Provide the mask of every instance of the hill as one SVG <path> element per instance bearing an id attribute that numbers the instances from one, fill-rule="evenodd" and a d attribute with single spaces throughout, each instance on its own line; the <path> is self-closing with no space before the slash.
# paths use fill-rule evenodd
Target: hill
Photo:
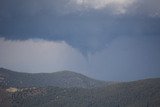
<path id="1" fill-rule="evenodd" d="M 160 78 L 156 78 L 158 79 L 149 79 L 131 82 L 113 84 L 105 87 L 95 88 L 90 89 L 80 88 L 68 88 L 50 87 L 34 88 L 30 88 L 22 89 L 16 92 L 8 92 L 9 96 L 13 97 L 9 97 L 10 101 L 9 100 L 7 101 L 6 99 L 6 102 L 11 102 L 8 104 L 13 104 L 10 106 L 6 106 L 9 107 L 160 107 Z"/>
<path id="2" fill-rule="evenodd" d="M 90 88 L 100 87 L 106 85 L 110 84 L 110 82 L 106 82 L 93 79 L 78 73 L 73 72 L 69 71 L 63 71 L 52 73 L 25 73 L 17 72 L 2 68 L 0 68 L 0 81 L 1 87 L 36 87 L 44 87 L 48 86 L 61 87 L 66 88 L 73 87 Z"/>
<path id="3" fill-rule="evenodd" d="M 6 69 L 0 68 L 0 81 L 1 85 L 0 90 L 0 107 L 160 107 L 160 78 L 155 78 L 135 81 L 129 82 L 123 82 L 111 84 L 108 84 L 105 82 L 92 79 L 80 74 L 68 71 L 64 71 L 53 73 L 42 73 L 36 74 L 24 73 L 14 72 Z"/>

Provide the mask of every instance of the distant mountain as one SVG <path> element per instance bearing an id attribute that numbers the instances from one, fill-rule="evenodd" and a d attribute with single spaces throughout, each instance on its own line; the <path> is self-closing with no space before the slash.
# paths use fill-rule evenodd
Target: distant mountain
<path id="1" fill-rule="evenodd" d="M 13 96 L 11 97 L 5 97 L 6 99 L 6 103 L 2 102 L 3 105 L 10 104 L 12 104 L 7 106 L 8 107 L 160 107 L 160 78 L 156 78 L 158 79 L 149 79 L 131 82 L 113 84 L 105 87 L 95 88 L 90 89 L 82 88 L 64 88 L 52 87 L 34 88 L 20 89 L 19 91 L 15 92 L 10 92 L 7 94 L 11 94 L 7 96 Z"/>
<path id="2" fill-rule="evenodd" d="M 88 88 L 92 88 L 104 86 L 110 84 L 110 82 L 106 82 L 93 79 L 90 78 L 81 74 L 69 71 L 63 71 L 52 73 L 25 73 L 17 72 L 2 68 L 0 68 L 0 83 L 1 87 L 36 87 L 44 87 L 48 86 L 61 87 L 66 88 L 73 87 Z"/>

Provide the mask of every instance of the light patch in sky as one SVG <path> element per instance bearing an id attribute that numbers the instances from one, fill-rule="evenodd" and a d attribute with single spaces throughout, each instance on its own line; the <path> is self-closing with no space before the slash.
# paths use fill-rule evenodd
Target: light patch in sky
<path id="1" fill-rule="evenodd" d="M 40 39 L 33 39 L 22 41 L 16 40 L 18 41 L 6 40 L 0 37 L 0 50 L 3 50 L 1 51 L 0 52 L 0 66 L 3 67 L 13 70 L 25 72 L 48 72 L 52 72 L 64 70 L 79 71 L 83 72 L 84 74 L 86 73 L 82 71 L 85 71 L 86 65 L 86 61 L 82 54 L 77 50 L 73 48 L 64 42 L 65 41 L 59 42 L 47 41 Z"/>
<path id="2" fill-rule="evenodd" d="M 126 13 L 126 11 L 127 7 L 134 3 L 136 1 L 134 0 L 71 0 L 71 2 L 75 3 L 75 4 L 80 6 L 85 9 L 92 8 L 98 10 L 103 9 L 108 7 L 112 9 L 114 13 L 118 14 L 122 14 Z"/>

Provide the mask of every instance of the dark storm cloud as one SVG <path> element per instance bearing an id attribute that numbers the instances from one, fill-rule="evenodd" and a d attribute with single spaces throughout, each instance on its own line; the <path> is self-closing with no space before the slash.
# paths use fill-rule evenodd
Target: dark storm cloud
<path id="1" fill-rule="evenodd" d="M 146 35 L 160 35 L 160 22 L 158 14 L 160 12 L 158 11 L 159 7 L 157 4 L 159 4 L 159 0 L 153 0 L 156 2 L 146 1 L 140 1 L 134 3 L 123 9 L 118 5 L 122 5 L 126 6 L 125 1 L 121 3 L 121 2 L 114 7 L 110 3 L 109 5 L 106 3 L 106 7 L 102 5 L 103 9 L 95 8 L 96 9 L 90 8 L 86 8 L 88 6 L 92 7 L 101 6 L 97 4 L 96 0 L 90 5 L 91 2 L 88 0 L 85 5 L 86 7 L 75 3 L 71 0 L 28 0 L 13 0 L 15 1 L 7 0 L 1 0 L 0 7 L 0 33 L 1 37 L 4 37 L 10 39 L 19 39 L 40 38 L 49 40 L 60 41 L 64 40 L 69 44 L 85 53 L 88 51 L 95 52 L 96 50 L 103 49 L 105 46 L 107 44 L 115 38 L 115 37 L 125 35 Z M 118 11 L 114 8 L 118 8 L 118 7 L 126 13 L 122 13 L 114 14 L 114 11 Z M 103 0 L 104 4 L 107 0 Z"/>

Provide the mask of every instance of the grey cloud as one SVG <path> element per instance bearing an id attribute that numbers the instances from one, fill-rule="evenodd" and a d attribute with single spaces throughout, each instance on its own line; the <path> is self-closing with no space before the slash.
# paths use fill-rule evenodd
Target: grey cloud
<path id="1" fill-rule="evenodd" d="M 146 37 L 146 36 L 141 37 L 137 36 L 122 36 L 115 39 L 103 49 L 94 53 L 88 54 L 88 58 L 84 57 L 81 52 L 64 42 L 58 42 L 48 41 L 40 39 L 33 39 L 21 41 L 0 39 L 0 50 L 4 50 L 0 52 L 0 66 L 13 70 L 23 72 L 52 72 L 64 70 L 70 70 L 81 73 L 94 78 L 104 80 L 116 80 L 121 81 L 143 79 L 145 78 L 158 77 L 160 76 L 160 37 L 158 36 L 150 36 Z"/>
<path id="2" fill-rule="evenodd" d="M 156 77 L 160 76 L 160 56 L 159 58 L 160 50 L 160 16 L 159 0 L 134 0 L 135 2 L 131 5 L 125 7 L 125 12 L 122 14 L 115 14 L 116 8 L 118 6 L 113 3 L 109 4 L 105 7 L 98 9 L 80 5 L 76 5 L 69 0 L 0 0 L 0 36 L 7 40 L 0 39 L 0 51 L 0 62 L 0 66 L 19 71 L 32 72 L 49 72 L 66 69 L 76 71 L 99 79 L 108 80 L 131 80 L 149 77 Z M 86 58 L 82 55 L 88 56 Z M 91 5 L 94 6 L 95 2 Z"/>
<path id="3" fill-rule="evenodd" d="M 85 74 L 87 70 L 86 68 L 87 64 L 86 60 L 82 54 L 77 50 L 73 48 L 64 42 L 57 42 L 47 41 L 40 39 L 33 39 L 22 41 L 18 41 L 6 40 L 2 38 L 0 38 L 0 50 L 4 50 L 2 51 L 0 51 L 0 66 L 3 67 L 14 70 L 22 72 L 29 72 L 33 73 L 42 72 L 52 72 L 65 70 L 69 70 L 83 73 L 84 74 Z"/>
<path id="4" fill-rule="evenodd" d="M 112 4 L 111 4 L 105 8 L 99 10 L 88 8 L 90 9 L 86 9 L 80 10 L 81 6 L 74 5 L 70 0 L 27 0 L 16 0 L 12 1 L 8 0 L 1 0 L 0 7 L 0 33 L 1 37 L 5 37 L 7 39 L 21 39 L 40 38 L 48 40 L 59 41 L 66 41 L 70 45 L 74 47 L 79 49 L 82 53 L 86 54 L 89 52 L 95 52 L 98 50 L 104 49 L 106 44 L 108 44 L 117 37 L 125 35 L 132 36 L 138 35 L 141 36 L 141 35 L 145 36 L 160 35 L 160 21 L 159 17 L 150 17 L 151 12 L 153 15 L 159 8 L 159 4 L 160 4 L 158 0 L 150 1 L 151 0 L 143 1 L 145 0 L 139 1 L 135 0 L 136 2 L 126 8 L 128 13 L 124 14 L 117 14 L 119 15 L 112 14 Z"/>
<path id="5" fill-rule="evenodd" d="M 160 50 L 160 37 L 137 37 L 139 36 L 133 37 L 123 36 L 117 38 L 105 49 L 101 51 L 94 53 L 96 54 L 89 55 L 90 65 L 90 66 L 92 73 L 91 75 L 94 77 L 98 77 L 99 79 L 103 78 L 107 80 L 131 80 L 147 78 L 152 77 L 159 77 L 160 75 L 160 56 L 159 58 Z"/>

